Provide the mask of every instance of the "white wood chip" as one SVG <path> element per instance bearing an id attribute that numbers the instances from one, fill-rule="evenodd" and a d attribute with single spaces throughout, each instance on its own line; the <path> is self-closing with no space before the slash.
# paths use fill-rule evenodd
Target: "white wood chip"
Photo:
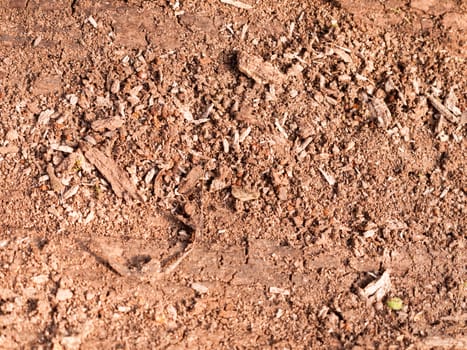
<path id="1" fill-rule="evenodd" d="M 280 124 L 277 118 L 275 120 L 274 126 L 275 125 L 279 132 L 287 139 L 288 139 L 288 135 L 285 130 Z"/>
<path id="2" fill-rule="evenodd" d="M 51 116 L 56 112 L 52 109 L 47 109 L 43 111 L 42 111 L 39 116 L 37 122 L 40 125 L 44 125 L 49 123 Z"/>
<path id="3" fill-rule="evenodd" d="M 222 141 L 223 145 L 223 149 L 224 153 L 229 153 L 230 147 L 228 140 L 224 138 Z"/>
<path id="4" fill-rule="evenodd" d="M 63 194 L 63 199 L 66 200 L 74 196 L 78 192 L 79 186 L 80 185 L 75 185 L 73 186 Z"/>
<path id="5" fill-rule="evenodd" d="M 191 288 L 195 290 L 197 293 L 202 294 L 206 294 L 209 290 L 209 288 L 204 285 L 200 283 L 195 282 L 191 284 Z"/>
<path id="6" fill-rule="evenodd" d="M 94 219 L 95 215 L 94 211 L 90 211 L 89 213 L 84 220 L 83 224 L 87 224 L 89 223 Z"/>
<path id="7" fill-rule="evenodd" d="M 334 186 L 336 182 L 335 178 L 333 176 L 326 172 L 321 168 L 318 169 L 327 182 L 328 182 L 330 186 Z"/>
<path id="8" fill-rule="evenodd" d="M 272 286 L 269 288 L 269 292 L 272 294 L 280 294 L 286 296 L 290 295 L 290 291 L 289 290 L 277 287 Z"/>
<path id="9" fill-rule="evenodd" d="M 247 138 L 251 131 L 251 127 L 248 127 L 240 134 L 239 139 L 239 143 L 242 143 Z"/>
<path id="10" fill-rule="evenodd" d="M 313 136 L 312 138 L 311 136 L 306 139 L 299 145 L 296 148 L 296 153 L 299 154 L 303 152 L 313 140 Z"/>
<path id="11" fill-rule="evenodd" d="M 157 169 L 153 168 L 149 170 L 145 176 L 144 181 L 147 184 L 151 183 L 156 173 L 156 170 Z"/>
<path id="12" fill-rule="evenodd" d="M 364 297 L 368 299 L 373 298 L 377 301 L 381 301 L 387 293 L 389 293 L 391 289 L 391 284 L 390 275 L 389 271 L 385 271 L 380 278 L 368 284 L 361 292 Z"/>
<path id="13" fill-rule="evenodd" d="M 234 6 L 235 7 L 242 9 L 249 10 L 253 8 L 253 6 L 242 2 L 237 0 L 220 0 L 222 3 Z"/>
<path id="14" fill-rule="evenodd" d="M 95 28 L 97 28 L 98 25 L 96 21 L 92 16 L 91 14 L 87 19 L 88 22 Z"/>
<path id="15" fill-rule="evenodd" d="M 65 153 L 69 153 L 70 154 L 74 152 L 74 149 L 72 147 L 65 145 L 52 144 L 50 145 L 51 149 Z"/>

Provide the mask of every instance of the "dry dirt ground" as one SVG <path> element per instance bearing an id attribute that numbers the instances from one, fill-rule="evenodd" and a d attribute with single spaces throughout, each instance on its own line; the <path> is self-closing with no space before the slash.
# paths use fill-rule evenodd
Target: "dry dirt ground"
<path id="1" fill-rule="evenodd" d="M 466 58 L 467 5 L 464 0 L 386 0 L 171 1 L 0 0 L 0 349 L 71 349 L 231 349 L 254 348 L 293 349 L 467 349 L 467 291 Z"/>

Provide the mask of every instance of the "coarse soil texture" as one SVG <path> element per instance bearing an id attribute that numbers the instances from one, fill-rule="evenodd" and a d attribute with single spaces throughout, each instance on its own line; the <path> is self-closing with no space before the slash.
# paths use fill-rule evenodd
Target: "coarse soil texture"
<path id="1" fill-rule="evenodd" d="M 466 173 L 467 127 L 467 3 L 462 0 L 344 0 L 266 1 L 244 0 L 169 1 L 13 0 L 0 2 L 0 349 L 467 349 L 467 177 Z"/>

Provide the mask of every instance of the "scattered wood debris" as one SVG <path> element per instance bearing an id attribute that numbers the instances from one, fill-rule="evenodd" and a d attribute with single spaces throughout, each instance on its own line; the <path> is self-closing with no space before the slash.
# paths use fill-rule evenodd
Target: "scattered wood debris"
<path id="1" fill-rule="evenodd" d="M 281 72 L 269 62 L 265 62 L 261 57 L 255 56 L 241 51 L 238 55 L 238 69 L 256 82 L 260 84 L 277 83 L 279 84 L 285 80 L 285 75 Z"/>
<path id="2" fill-rule="evenodd" d="M 435 109 L 445 118 L 452 123 L 457 124 L 459 121 L 458 117 L 455 115 L 446 107 L 443 104 L 438 98 L 430 94 L 427 94 L 427 98 Z"/>
<path id="3" fill-rule="evenodd" d="M 138 192 L 134 185 L 131 181 L 127 173 L 119 167 L 117 163 L 112 159 L 108 157 L 96 148 L 92 148 L 84 144 L 81 146 L 84 152 L 85 157 L 92 163 L 111 185 L 114 192 L 120 199 L 126 193 L 136 200 L 144 201 L 142 197 Z"/>
<path id="4" fill-rule="evenodd" d="M 370 301 L 377 301 L 377 302 L 381 301 L 384 297 L 391 289 L 391 284 L 390 275 L 389 271 L 385 271 L 380 278 L 368 284 L 364 289 L 360 290 L 361 295 Z"/>
<path id="5" fill-rule="evenodd" d="M 91 127 L 94 131 L 98 131 L 98 132 L 106 130 L 112 131 L 117 129 L 123 126 L 124 125 L 124 121 L 121 117 L 117 116 L 112 117 L 93 121 L 91 125 Z"/>
<path id="6" fill-rule="evenodd" d="M 220 0 L 222 3 L 234 6 L 235 7 L 242 9 L 249 10 L 253 8 L 253 6 L 242 2 L 237 0 Z"/>

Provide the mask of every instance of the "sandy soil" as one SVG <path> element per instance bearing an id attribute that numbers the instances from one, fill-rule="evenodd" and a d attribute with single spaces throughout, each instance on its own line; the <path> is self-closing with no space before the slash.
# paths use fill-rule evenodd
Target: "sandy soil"
<path id="1" fill-rule="evenodd" d="M 0 343 L 1 349 L 237 349 L 248 348 L 299 349 L 467 349 L 466 158 L 467 89 L 466 37 L 467 6 L 464 1 L 341 0 L 275 1 L 160 1 L 17 0 L 0 2 Z"/>

